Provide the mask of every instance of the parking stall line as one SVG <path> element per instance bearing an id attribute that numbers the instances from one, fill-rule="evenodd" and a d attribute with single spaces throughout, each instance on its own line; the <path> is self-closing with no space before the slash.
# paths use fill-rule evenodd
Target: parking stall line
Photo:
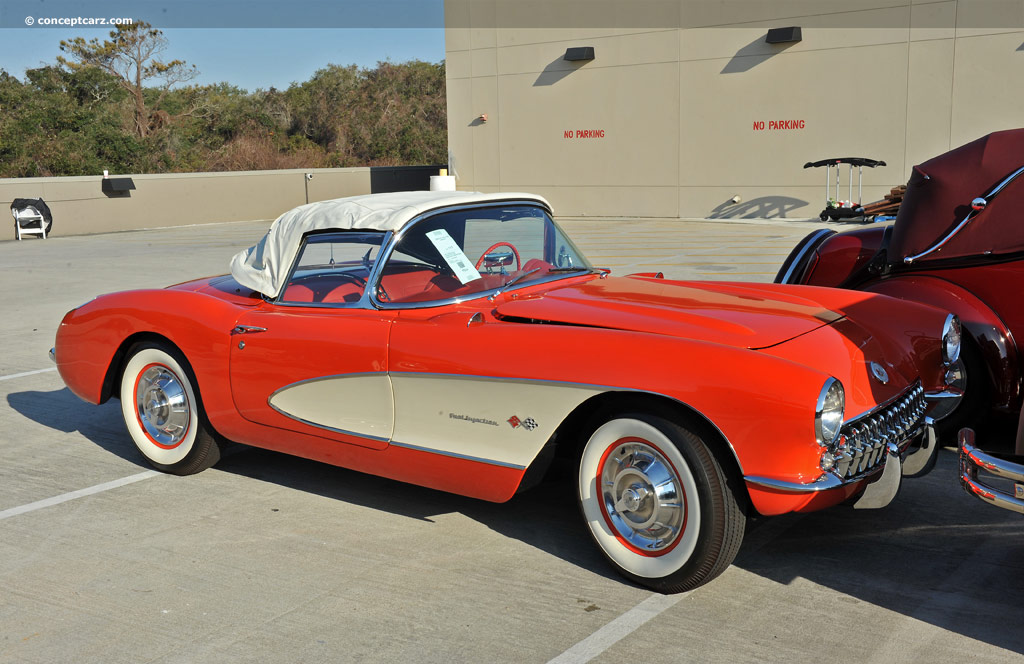
<path id="1" fill-rule="evenodd" d="M 553 659 L 547 664 L 585 664 L 601 654 L 646 623 L 690 595 L 692 591 L 675 595 L 652 595 L 631 609 Z"/>
<path id="2" fill-rule="evenodd" d="M 56 367 L 51 367 L 49 368 L 41 369 L 18 373 L 4 376 L 0 376 L 0 381 L 9 380 L 39 374 L 57 371 Z"/>
<path id="3" fill-rule="evenodd" d="M 79 498 L 100 493 L 163 474 L 155 470 L 149 470 L 119 479 L 63 494 L 24 505 L 0 511 L 0 520 L 2 520 L 66 502 Z"/>

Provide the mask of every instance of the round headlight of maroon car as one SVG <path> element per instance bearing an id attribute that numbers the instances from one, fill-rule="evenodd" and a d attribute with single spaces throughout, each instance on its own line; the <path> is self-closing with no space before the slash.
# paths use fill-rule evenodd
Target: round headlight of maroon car
<path id="1" fill-rule="evenodd" d="M 817 401 L 815 417 L 815 432 L 818 443 L 825 446 L 832 445 L 838 438 L 843 422 L 843 417 L 845 406 L 845 393 L 841 382 L 831 377 L 825 381 Z"/>
<path id="2" fill-rule="evenodd" d="M 946 319 L 943 329 L 942 348 L 942 358 L 944 363 L 948 366 L 955 364 L 958 360 L 960 355 L 962 335 L 960 322 L 957 316 L 953 314 L 949 314 Z"/>

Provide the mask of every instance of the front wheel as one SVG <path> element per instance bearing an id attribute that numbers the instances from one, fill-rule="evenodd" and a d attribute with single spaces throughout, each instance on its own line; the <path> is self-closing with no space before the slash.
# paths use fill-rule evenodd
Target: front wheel
<path id="1" fill-rule="evenodd" d="M 578 479 L 578 495 L 581 512 L 594 540 L 609 561 L 624 577 L 665 594 L 693 589 L 721 574 L 733 561 L 743 539 L 745 516 L 726 480 L 725 473 L 704 441 L 696 433 L 656 415 L 636 413 L 618 416 L 596 427 L 582 451 Z"/>
<path id="2" fill-rule="evenodd" d="M 120 395 L 123 415 L 127 429 L 137 447 L 151 465 L 160 470 L 179 475 L 194 474 L 215 464 L 220 459 L 220 449 L 203 415 L 194 376 L 184 357 L 174 348 L 158 343 L 143 343 L 131 348 L 122 374 Z"/>

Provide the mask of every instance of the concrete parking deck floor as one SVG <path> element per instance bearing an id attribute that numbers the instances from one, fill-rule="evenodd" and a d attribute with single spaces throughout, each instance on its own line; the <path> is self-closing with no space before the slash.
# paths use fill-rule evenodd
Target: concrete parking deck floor
<path id="1" fill-rule="evenodd" d="M 835 510 L 767 519 L 749 532 L 736 563 L 719 579 L 691 593 L 663 598 L 614 575 L 589 540 L 577 514 L 571 476 L 557 473 L 542 486 L 501 505 L 475 501 L 260 450 L 240 450 L 209 471 L 183 478 L 150 472 L 126 435 L 116 400 L 99 407 L 83 403 L 66 390 L 45 356 L 63 312 L 100 292 L 162 285 L 224 271 L 232 253 L 258 240 L 267 223 L 244 223 L 0 243 L 0 279 L 5 297 L 0 322 L 0 603 L 0 662 L 585 662 L 815 662 L 1024 661 L 1024 520 L 969 499 L 957 486 L 955 454 L 944 449 L 933 474 L 906 482 L 896 502 L 882 511 Z M 794 243 L 819 224 L 784 222 L 617 222 L 571 219 L 563 224 L 594 262 L 619 272 L 663 270 L 669 278 L 722 278 L 769 281 Z"/>

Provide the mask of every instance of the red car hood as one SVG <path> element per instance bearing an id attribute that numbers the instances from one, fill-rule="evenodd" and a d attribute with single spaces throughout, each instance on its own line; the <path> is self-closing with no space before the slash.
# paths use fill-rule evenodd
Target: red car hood
<path id="1" fill-rule="evenodd" d="M 766 348 L 787 341 L 844 317 L 843 308 L 871 298 L 867 293 L 810 287 L 769 284 L 742 284 L 718 282 L 683 282 L 649 278 L 610 278 L 596 279 L 508 300 L 497 307 L 497 314 L 505 317 L 646 332 L 687 338 L 752 349 Z"/>

